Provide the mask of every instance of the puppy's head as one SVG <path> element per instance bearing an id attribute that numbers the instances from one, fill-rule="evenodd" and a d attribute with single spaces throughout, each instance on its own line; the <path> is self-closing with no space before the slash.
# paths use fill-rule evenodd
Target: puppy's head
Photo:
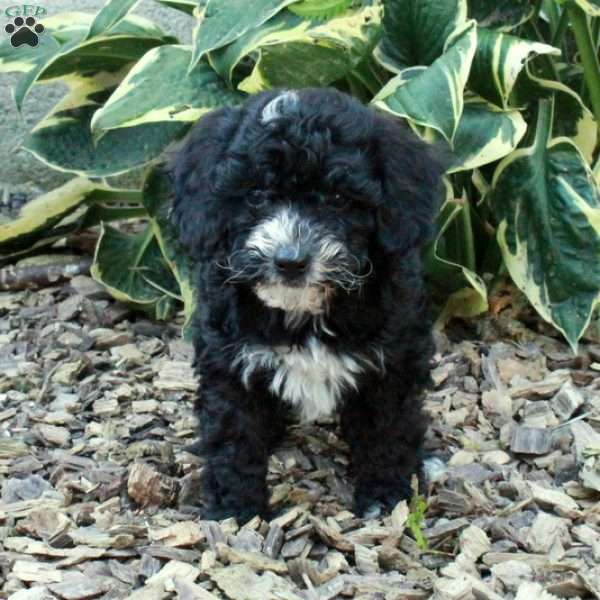
<path id="1" fill-rule="evenodd" d="M 226 273 L 227 284 L 249 285 L 266 305 L 289 311 L 319 314 L 326 310 L 330 298 L 337 293 L 357 291 L 372 274 L 373 264 L 402 259 L 402 255 L 419 247 L 428 239 L 437 204 L 441 167 L 426 145 L 403 126 L 368 109 L 348 96 L 331 89 L 309 89 L 298 91 L 275 91 L 254 96 L 243 107 L 217 110 L 199 121 L 176 158 L 173 168 L 176 191 L 173 216 L 182 240 L 194 257 L 211 261 Z"/>

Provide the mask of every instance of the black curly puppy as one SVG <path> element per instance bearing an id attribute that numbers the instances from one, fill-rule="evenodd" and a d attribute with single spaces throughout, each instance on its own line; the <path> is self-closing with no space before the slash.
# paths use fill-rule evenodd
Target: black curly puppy
<path id="1" fill-rule="evenodd" d="M 428 381 L 432 344 L 419 251 L 430 235 L 438 201 L 441 166 L 428 147 L 403 126 L 333 89 L 305 89 L 297 91 L 274 91 L 253 96 L 242 107 L 218 109 L 199 120 L 172 164 L 176 198 L 171 212 L 182 241 L 197 264 L 198 307 L 195 322 L 196 365 L 202 381 L 197 406 L 200 423 L 200 452 L 205 461 L 202 477 L 203 518 L 218 519 L 234 515 L 242 520 L 267 511 L 266 473 L 269 454 L 283 434 L 290 411 L 309 421 L 339 410 L 343 433 L 350 447 L 355 485 L 355 509 L 362 514 L 374 504 L 389 507 L 411 495 L 410 478 L 420 469 L 422 440 L 427 426 L 419 393 Z"/>

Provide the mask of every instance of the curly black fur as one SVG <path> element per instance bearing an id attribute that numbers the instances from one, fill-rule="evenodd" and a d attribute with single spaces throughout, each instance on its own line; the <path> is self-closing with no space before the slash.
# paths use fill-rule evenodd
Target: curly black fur
<path id="1" fill-rule="evenodd" d="M 433 347 L 419 252 L 432 233 L 432 222 L 437 209 L 442 166 L 429 147 L 398 122 L 381 115 L 334 89 L 304 89 L 295 93 L 298 102 L 266 122 L 262 110 L 282 92 L 274 91 L 254 96 L 241 107 L 218 109 L 199 120 L 172 164 L 176 198 L 171 212 L 181 240 L 197 264 L 198 306 L 194 328 L 197 371 L 202 381 L 196 406 L 200 423 L 200 451 L 205 461 L 202 478 L 203 518 L 218 519 L 234 515 L 242 519 L 265 513 L 267 504 L 266 472 L 269 454 L 284 434 L 291 408 L 268 389 L 273 373 L 267 368 L 253 372 L 246 387 L 236 357 L 244 345 L 301 347 L 313 335 L 333 353 L 360 353 L 376 348 L 384 364 L 358 373 L 356 389 L 345 389 L 339 407 L 342 430 L 351 450 L 353 473 L 356 479 L 355 508 L 362 513 L 375 501 L 389 507 L 411 495 L 410 476 L 420 469 L 421 447 L 427 424 L 422 409 L 421 392 L 428 382 Z M 252 289 L 263 274 L 258 266 L 244 276 L 234 276 L 252 263 L 244 260 L 244 245 L 253 227 L 283 204 L 293 206 L 317 227 L 332 233 L 348 247 L 361 277 L 359 287 L 335 286 L 324 319 L 326 327 L 318 329 L 311 318 L 290 327 L 283 309 L 266 306 Z"/>

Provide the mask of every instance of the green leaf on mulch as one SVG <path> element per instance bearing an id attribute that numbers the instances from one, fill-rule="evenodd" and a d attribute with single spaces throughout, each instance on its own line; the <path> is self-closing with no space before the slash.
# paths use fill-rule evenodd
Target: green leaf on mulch
<path id="1" fill-rule="evenodd" d="M 127 234 L 107 225 L 102 226 L 91 272 L 93 277 L 107 288 L 113 297 L 160 320 L 169 319 L 173 314 L 180 298 L 177 282 L 164 258 L 154 232 L 154 228 L 150 224 L 139 234 Z"/>
<path id="2" fill-rule="evenodd" d="M 557 326 L 575 350 L 579 339 L 589 322 L 600 292 L 600 195 L 590 170 L 575 144 L 567 138 L 552 139 L 552 104 L 550 100 L 541 100 L 535 140 L 532 146 L 515 151 L 500 164 L 495 174 L 489 201 L 499 221 L 497 236 L 507 267 L 513 279 L 542 317 Z"/>

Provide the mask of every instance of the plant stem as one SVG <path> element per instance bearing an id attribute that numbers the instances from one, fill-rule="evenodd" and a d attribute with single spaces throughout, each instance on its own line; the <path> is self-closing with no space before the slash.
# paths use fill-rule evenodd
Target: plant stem
<path id="1" fill-rule="evenodd" d="M 595 46 L 592 41 L 591 34 L 586 14 L 579 6 L 574 3 L 569 3 L 566 9 L 568 12 L 584 71 L 584 77 L 589 94 L 591 106 L 597 123 L 600 123 L 600 64 L 595 52 Z"/>
<path id="2" fill-rule="evenodd" d="M 555 0 L 545 0 L 542 4 L 542 8 L 550 21 L 550 25 L 553 37 L 557 29 L 560 17 L 559 10 Z"/>
<path id="3" fill-rule="evenodd" d="M 464 265 L 472 271 L 476 271 L 476 261 L 474 245 L 473 230 L 471 215 L 471 207 L 468 198 L 465 198 L 464 206 L 458 216 L 463 235 L 464 245 Z"/>
<path id="4" fill-rule="evenodd" d="M 553 35 L 551 45 L 556 47 L 559 43 L 560 44 L 563 37 L 568 26 L 569 21 L 568 17 L 568 13 L 564 8 L 559 19 L 558 25 Z"/>

